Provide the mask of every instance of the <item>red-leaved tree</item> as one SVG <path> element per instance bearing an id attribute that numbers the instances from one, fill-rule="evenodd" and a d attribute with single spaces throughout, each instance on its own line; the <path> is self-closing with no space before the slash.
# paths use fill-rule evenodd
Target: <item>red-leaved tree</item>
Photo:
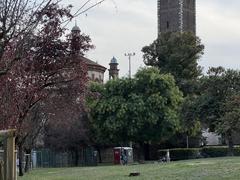
<path id="1" fill-rule="evenodd" d="M 61 96 L 60 92 L 69 93 L 73 97 L 72 102 L 74 108 L 83 103 L 86 88 L 87 76 L 86 66 L 78 55 L 84 55 L 84 53 L 93 47 L 90 38 L 84 34 L 80 34 L 80 38 L 78 39 L 77 43 L 80 48 L 78 54 L 72 52 L 71 46 L 69 41 L 66 37 L 66 30 L 63 25 L 74 17 L 71 13 L 71 6 L 64 7 L 60 7 L 59 1 L 45 0 L 31 2 L 27 0 L 19 0 L 15 1 L 9 0 L 0 2 L 0 102 L 0 128 L 3 129 L 13 128 L 17 129 L 17 134 L 16 143 L 19 149 L 20 171 L 20 175 L 23 175 L 22 158 L 25 142 L 34 139 L 48 118 L 49 114 L 55 114 L 50 109 L 54 107 L 53 102 L 57 106 L 61 101 L 57 100 Z M 41 117 L 36 116 L 36 110 L 38 106 L 48 108 L 39 112 L 43 113 Z M 56 99 L 48 105 L 50 99 Z M 71 110 L 76 112 L 76 107 Z M 95 5 L 102 2 L 98 1 Z"/>

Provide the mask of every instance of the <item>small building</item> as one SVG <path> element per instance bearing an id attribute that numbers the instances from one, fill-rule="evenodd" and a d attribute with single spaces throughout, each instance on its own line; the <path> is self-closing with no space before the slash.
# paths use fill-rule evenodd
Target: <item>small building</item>
<path id="1" fill-rule="evenodd" d="M 104 74 L 107 68 L 106 68 L 103 66 L 85 57 L 82 57 L 83 61 L 85 62 L 87 66 L 88 76 L 91 81 L 102 83 L 104 82 Z"/>
<path id="2" fill-rule="evenodd" d="M 133 148 L 129 147 L 114 147 L 113 151 L 114 155 L 114 164 L 123 164 L 124 159 L 123 156 L 125 156 L 126 160 L 125 158 L 126 163 L 133 163 Z"/>

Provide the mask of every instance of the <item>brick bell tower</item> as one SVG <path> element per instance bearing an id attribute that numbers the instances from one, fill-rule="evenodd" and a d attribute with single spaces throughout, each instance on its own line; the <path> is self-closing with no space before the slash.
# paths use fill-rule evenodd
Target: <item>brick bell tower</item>
<path id="1" fill-rule="evenodd" d="M 196 0 L 158 0 L 158 35 L 163 32 L 191 32 L 195 34 L 196 34 Z"/>
<path id="2" fill-rule="evenodd" d="M 80 49 L 81 49 L 79 41 L 80 43 L 81 39 L 81 31 L 79 27 L 77 26 L 77 22 L 73 28 L 72 27 L 71 33 L 69 37 L 70 39 L 71 49 L 71 53 L 75 55 L 80 55 Z"/>
<path id="3" fill-rule="evenodd" d="M 118 78 L 119 76 L 119 72 L 117 59 L 114 57 L 113 57 L 110 62 L 109 65 L 110 65 L 109 74 L 109 80 Z"/>

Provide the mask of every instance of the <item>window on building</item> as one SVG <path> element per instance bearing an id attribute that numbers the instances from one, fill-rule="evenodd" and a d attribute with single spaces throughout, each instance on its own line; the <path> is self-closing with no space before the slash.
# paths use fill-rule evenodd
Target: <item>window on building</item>
<path id="1" fill-rule="evenodd" d="M 169 29 L 169 21 L 167 21 L 167 29 Z"/>

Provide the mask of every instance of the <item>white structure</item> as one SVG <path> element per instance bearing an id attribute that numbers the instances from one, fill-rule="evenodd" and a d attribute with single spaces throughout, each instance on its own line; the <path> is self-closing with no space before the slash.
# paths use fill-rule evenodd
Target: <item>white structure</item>
<path id="1" fill-rule="evenodd" d="M 209 132 L 209 129 L 204 130 L 202 131 L 202 135 L 205 139 L 206 137 L 206 145 L 219 145 L 223 144 L 221 142 L 221 136 L 215 133 Z"/>

